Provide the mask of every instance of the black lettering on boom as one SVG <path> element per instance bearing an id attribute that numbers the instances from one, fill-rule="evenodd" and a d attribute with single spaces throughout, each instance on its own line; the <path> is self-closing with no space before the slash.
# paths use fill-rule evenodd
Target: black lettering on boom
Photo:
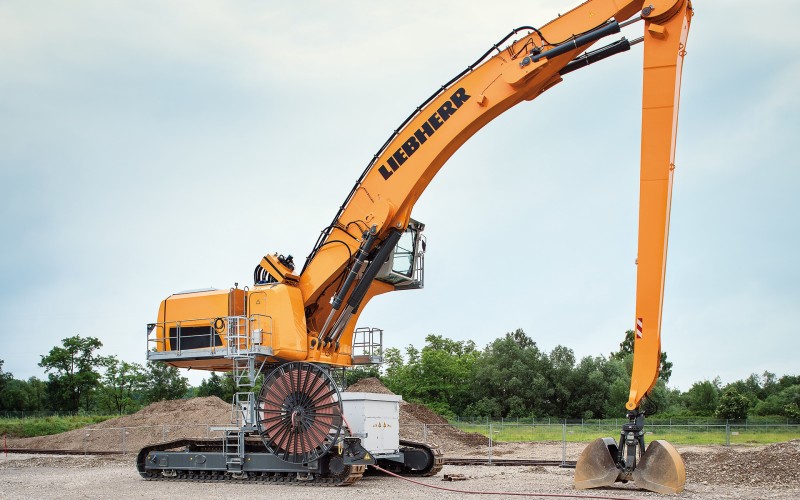
<path id="1" fill-rule="evenodd" d="M 422 126 L 417 130 L 386 160 L 386 164 L 379 166 L 378 171 L 385 181 L 406 162 L 427 140 L 431 138 L 434 134 L 470 97 L 463 87 L 458 89 L 451 95 L 450 100 L 446 101 L 431 115 L 427 121 L 423 122 Z"/>

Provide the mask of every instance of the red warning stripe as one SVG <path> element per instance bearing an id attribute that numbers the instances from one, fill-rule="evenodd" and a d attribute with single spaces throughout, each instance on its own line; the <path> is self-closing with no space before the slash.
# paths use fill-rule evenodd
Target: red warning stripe
<path id="1" fill-rule="evenodd" d="M 636 337 L 640 339 L 643 337 L 643 319 L 641 318 L 637 318 L 636 325 Z"/>

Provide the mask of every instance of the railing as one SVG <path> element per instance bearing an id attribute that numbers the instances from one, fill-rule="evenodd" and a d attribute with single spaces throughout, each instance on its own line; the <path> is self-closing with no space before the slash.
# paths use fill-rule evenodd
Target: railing
<path id="1" fill-rule="evenodd" d="M 352 351 L 352 362 L 355 365 L 372 364 L 379 364 L 383 363 L 383 330 L 377 328 L 361 327 L 354 329 Z"/>
<path id="2" fill-rule="evenodd" d="M 250 316 L 229 316 L 213 318 L 201 318 L 152 323 L 147 325 L 147 352 L 173 352 L 179 355 L 185 349 L 210 349 L 212 355 L 216 355 L 218 349 L 225 349 L 218 354 L 222 356 L 233 357 L 259 346 L 272 347 L 272 317 L 260 314 L 254 314 Z M 203 333 L 185 333 L 197 331 L 202 328 Z"/>
<path id="3" fill-rule="evenodd" d="M 223 318 L 197 318 L 192 319 L 153 323 L 147 324 L 147 333 L 148 351 L 174 351 L 179 352 L 183 350 L 187 341 L 192 343 L 196 339 L 201 341 L 207 338 L 207 346 L 214 350 L 218 347 L 224 347 L 223 343 L 216 340 L 225 331 L 224 324 L 220 325 L 218 321 L 224 321 Z M 191 334 L 185 334 L 183 329 L 190 329 L 195 332 L 197 328 L 206 328 L 207 324 L 208 333 Z M 174 337 L 171 330 L 175 332 Z"/>

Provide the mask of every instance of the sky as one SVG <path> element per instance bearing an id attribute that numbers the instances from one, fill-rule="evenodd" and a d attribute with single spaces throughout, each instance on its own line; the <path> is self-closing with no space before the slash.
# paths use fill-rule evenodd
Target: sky
<path id="1" fill-rule="evenodd" d="M 370 159 L 413 108 L 518 25 L 542 25 L 580 2 L 560 0 L 479 2 L 429 1 L 254 2 L 74 1 L 0 2 L 0 285 L 0 359 L 15 378 L 44 377 L 39 358 L 70 335 L 93 336 L 104 342 L 101 353 L 144 364 L 147 322 L 154 322 L 160 300 L 179 290 L 251 284 L 253 268 L 266 253 L 292 254 L 300 265 Z M 545 351 L 564 344 L 580 358 L 614 352 L 634 320 L 642 52 L 640 47 L 570 75 L 538 99 L 520 104 L 482 129 L 448 161 L 415 206 L 413 217 L 426 223 L 425 289 L 378 296 L 365 308 L 359 325 L 383 328 L 386 347 L 422 346 L 428 334 L 473 341 L 480 347 L 520 327 Z M 697 0 L 684 66 L 661 346 L 674 364 L 671 386 L 686 390 L 695 382 L 720 377 L 725 384 L 766 370 L 780 375 L 800 373 L 800 163 L 794 149 L 800 137 L 800 37 L 795 2 L 777 0 L 762 10 L 745 1 Z M 623 31 L 631 39 L 641 35 L 641 22 Z"/>

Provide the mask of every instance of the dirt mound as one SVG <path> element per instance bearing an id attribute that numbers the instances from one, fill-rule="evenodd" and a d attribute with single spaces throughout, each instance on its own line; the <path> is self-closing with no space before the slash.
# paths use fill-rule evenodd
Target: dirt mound
<path id="1" fill-rule="evenodd" d="M 488 446 L 488 438 L 478 433 L 467 433 L 449 424 L 448 421 L 423 405 L 408 403 L 402 403 L 400 407 L 400 438 L 408 440 L 422 442 L 427 442 L 439 445 L 445 453 L 469 447 Z"/>
<path id="2" fill-rule="evenodd" d="M 714 452 L 686 452 L 682 454 L 686 465 L 687 481 L 706 484 L 761 486 L 787 486 L 796 487 L 800 486 L 800 439 L 784 443 L 778 443 L 758 448 L 733 449 L 729 448 Z"/>
<path id="3" fill-rule="evenodd" d="M 345 392 L 363 392 L 368 393 L 391 394 L 395 394 L 387 388 L 378 378 L 371 377 L 369 378 L 361 379 L 347 388 Z"/>
<path id="4" fill-rule="evenodd" d="M 215 426 L 228 425 L 231 418 L 231 405 L 216 397 L 209 397 L 156 402 L 133 414 L 119 417 L 79 429 L 59 434 L 12 440 L 10 445 L 17 448 L 94 451 L 124 451 L 131 452 L 153 443 L 182 438 L 220 437 L 221 433 L 211 431 L 210 427 Z"/>
<path id="5" fill-rule="evenodd" d="M 449 425 L 448 421 L 425 406 L 423 405 L 408 403 L 406 403 L 401 406 L 401 411 L 404 411 L 414 418 L 422 423 L 430 425 Z"/>

